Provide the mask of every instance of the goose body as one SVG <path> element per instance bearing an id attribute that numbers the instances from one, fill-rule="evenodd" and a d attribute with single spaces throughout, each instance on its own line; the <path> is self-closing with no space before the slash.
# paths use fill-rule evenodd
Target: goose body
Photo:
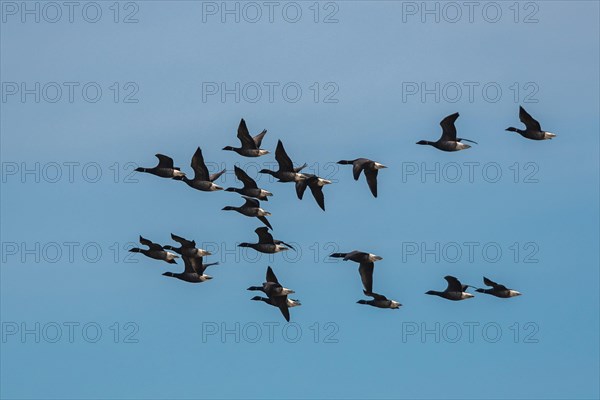
<path id="1" fill-rule="evenodd" d="M 290 249 L 295 250 L 292 246 L 284 242 L 279 240 L 275 240 L 269 232 L 267 227 L 260 227 L 255 230 L 255 233 L 258 235 L 259 239 L 258 243 L 241 243 L 237 246 L 242 247 L 247 247 L 252 248 L 262 253 L 271 254 L 276 253 Z"/>
<path id="2" fill-rule="evenodd" d="M 263 201 L 268 201 L 268 197 L 273 195 L 272 193 L 258 187 L 256 181 L 248 176 L 241 168 L 235 166 L 234 171 L 237 178 L 239 180 L 244 184 L 244 188 L 228 188 L 224 190 L 230 192 L 235 192 L 245 196 L 256 198 Z"/>
<path id="3" fill-rule="evenodd" d="M 381 257 L 373 254 L 355 250 L 349 253 L 334 253 L 330 255 L 330 257 L 337 258 L 341 258 L 345 261 L 350 260 L 359 263 L 359 269 L 358 269 L 365 292 L 372 293 L 373 279 L 374 262 L 384 259 Z"/>
<path id="4" fill-rule="evenodd" d="M 542 130 L 540 123 L 536 120 L 520 105 L 519 114 L 519 118 L 521 122 L 525 125 L 526 129 L 524 130 L 512 127 L 507 128 L 506 131 L 510 131 L 519 133 L 522 136 L 528 139 L 533 140 L 549 140 L 557 136 L 553 133 Z"/>
<path id="5" fill-rule="evenodd" d="M 294 167 L 292 161 L 287 154 L 280 139 L 276 149 L 275 156 L 279 166 L 279 170 L 275 171 L 267 169 L 263 169 L 258 172 L 268 174 L 276 178 L 281 182 L 296 182 L 304 179 L 306 177 L 299 172 L 308 165 L 306 164 L 299 167 Z"/>
<path id="6" fill-rule="evenodd" d="M 462 300 L 474 297 L 472 294 L 465 292 L 470 285 L 465 285 L 461 284 L 459 280 L 452 276 L 445 276 L 444 278 L 448 283 L 446 290 L 442 292 L 430 290 L 424 294 L 435 295 L 449 300 L 456 301 Z"/>
<path id="7" fill-rule="evenodd" d="M 270 216 L 271 214 L 260 207 L 260 204 L 258 200 L 246 196 L 242 196 L 246 201 L 243 205 L 239 207 L 227 206 L 221 209 L 227 211 L 236 211 L 246 216 L 251 217 L 256 217 L 268 227 L 272 229 L 272 226 L 266 218 L 266 216 Z"/>
<path id="8" fill-rule="evenodd" d="M 268 130 L 264 130 L 256 136 L 252 137 L 249 132 L 244 119 L 242 118 L 238 127 L 237 136 L 241 143 L 241 147 L 237 148 L 230 146 L 223 147 L 223 150 L 233 151 L 245 157 L 258 157 L 269 153 L 268 151 L 260 148 L 263 139 Z"/>
<path id="9" fill-rule="evenodd" d="M 210 175 L 207 167 L 204 161 L 201 149 L 198 147 L 192 158 L 191 166 L 195 174 L 193 179 L 190 179 L 185 176 L 177 176 L 173 179 L 181 180 L 194 189 L 202 191 L 214 191 L 223 190 L 223 188 L 213 182 L 220 177 L 225 171 L 225 169 L 217 173 Z"/>
<path id="10" fill-rule="evenodd" d="M 375 293 L 370 293 L 364 290 L 364 294 L 367 296 L 373 297 L 373 300 L 360 300 L 356 303 L 360 304 L 369 305 L 374 307 L 381 308 L 397 309 L 403 305 L 394 300 L 387 299 L 385 296 Z"/>
<path id="11" fill-rule="evenodd" d="M 152 174 L 160 177 L 167 178 L 184 177 L 185 173 L 181 172 L 179 167 L 174 167 L 173 159 L 167 156 L 160 154 L 155 155 L 159 161 L 158 165 L 152 168 L 147 168 L 139 167 L 134 170 L 140 172 Z"/>
<path id="12" fill-rule="evenodd" d="M 324 186 L 333 183 L 329 180 L 327 180 L 311 174 L 304 174 L 305 178 L 300 180 L 296 181 L 296 190 L 298 198 L 302 199 L 305 191 L 307 187 L 309 187 L 314 198 L 321 209 L 325 212 L 325 207 L 323 189 Z"/>
<path id="13" fill-rule="evenodd" d="M 356 181 L 358 181 L 360 175 L 363 170 L 368 185 L 371 192 L 374 197 L 377 197 L 377 177 L 379 169 L 387 168 L 386 166 L 380 163 L 364 158 L 359 158 L 354 160 L 342 160 L 338 162 L 338 164 L 345 165 L 353 165 L 353 176 Z"/>
<path id="14" fill-rule="evenodd" d="M 464 150 L 470 148 L 471 146 L 463 143 L 460 141 L 465 141 L 477 144 L 476 142 L 462 138 L 457 138 L 457 133 L 455 125 L 455 120 L 459 117 L 459 113 L 457 112 L 446 117 L 439 123 L 442 128 L 442 135 L 438 141 L 434 142 L 423 140 L 416 143 L 420 145 L 430 145 L 442 151 L 450 152 Z"/>
<path id="15" fill-rule="evenodd" d="M 248 290 L 255 291 L 262 291 L 269 297 L 265 298 L 260 296 L 255 296 L 250 300 L 258 301 L 262 301 L 266 303 L 279 308 L 286 321 L 290 320 L 289 308 L 301 305 L 298 300 L 289 299 L 287 295 L 294 293 L 294 291 L 283 287 L 278 281 L 270 265 L 267 269 L 266 280 L 261 286 L 253 286 L 248 288 Z"/>
<path id="16" fill-rule="evenodd" d="M 202 257 L 195 257 L 181 256 L 184 261 L 184 272 L 182 273 L 165 272 L 163 275 L 164 276 L 172 277 L 186 282 L 193 283 L 200 283 L 212 279 L 212 276 L 203 274 L 207 267 L 214 265 L 218 265 L 218 262 L 212 263 L 203 264 L 202 261 L 203 261 Z"/>
<path id="17" fill-rule="evenodd" d="M 485 277 L 484 276 L 483 281 L 486 286 L 493 287 L 490 289 L 484 289 L 480 288 L 476 289 L 476 292 L 488 294 L 501 298 L 506 298 L 515 297 L 521 295 L 521 293 L 515 290 L 507 288 L 506 286 L 497 283 Z"/>
<path id="18" fill-rule="evenodd" d="M 176 264 L 175 259 L 180 257 L 175 254 L 165 250 L 160 244 L 151 242 L 151 241 L 140 236 L 139 240 L 141 244 L 150 247 L 147 249 L 133 248 L 128 251 L 130 252 L 141 253 L 150 258 L 164 261 L 172 264 Z"/>

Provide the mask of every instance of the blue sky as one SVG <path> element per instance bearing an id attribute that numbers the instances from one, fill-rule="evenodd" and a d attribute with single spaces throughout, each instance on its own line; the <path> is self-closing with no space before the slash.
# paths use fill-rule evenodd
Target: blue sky
<path id="1" fill-rule="evenodd" d="M 519 3 L 499 2 L 500 15 L 483 2 L 472 13 L 462 5 L 460 19 L 443 3 L 439 3 L 440 19 L 423 12 L 421 2 L 321 2 L 316 24 L 314 2 L 297 3 L 303 14 L 292 24 L 294 4 L 282 3 L 269 23 L 267 6 L 258 2 L 263 17 L 252 24 L 253 14 L 221 16 L 221 2 L 147 1 L 120 5 L 116 24 L 113 2 L 99 2 L 100 20 L 91 24 L 95 9 L 75 9 L 71 23 L 65 8 L 56 24 L 47 21 L 56 15 L 41 2 L 39 24 L 16 3 L 2 3 L 1 50 L 2 267 L 0 271 L 2 336 L 0 396 L 10 398 L 598 398 L 599 348 L 599 191 L 599 97 L 598 2 L 553 1 Z M 198 145 L 213 171 L 224 164 L 230 172 L 218 181 L 225 186 L 239 186 L 231 172 L 235 163 L 252 171 L 274 161 L 273 155 L 251 160 L 220 149 L 237 143 L 235 132 L 242 116 L 253 134 L 268 128 L 262 147 L 273 151 L 280 138 L 292 159 L 337 182 L 325 188 L 327 212 L 322 212 L 309 194 L 299 202 L 292 186 L 260 177 L 259 184 L 275 194 L 263 207 L 271 212 L 275 238 L 296 244 L 300 252 L 269 257 L 235 249 L 236 243 L 254 240 L 259 221 L 219 210 L 242 202 L 234 193 L 201 193 L 177 182 L 146 175 L 128 175 L 134 167 L 155 165 L 154 153 L 168 154 L 185 172 Z M 206 261 L 222 263 L 206 271 L 215 279 L 195 286 L 161 276 L 163 272 L 182 268 L 125 252 L 141 236 L 169 245 L 171 231 L 216 250 Z M 375 267 L 374 290 L 403 303 L 401 310 L 381 310 L 356 304 L 363 297 L 356 263 L 327 262 L 330 251 L 366 250 L 384 257 Z M 483 295 L 458 303 L 423 294 L 428 290 L 444 290 L 446 274 L 479 286 L 484 275 L 525 294 L 507 301 Z M 293 324 L 288 326 L 275 308 L 248 300 L 254 295 L 244 289 L 262 282 L 270 264 L 282 283 L 294 289 L 303 306 L 291 310 Z M 420 139 L 437 140 L 441 118 L 458 110 L 458 135 L 480 142 L 467 151 L 449 154 L 413 144 Z M 379 198 L 371 197 L 363 177 L 354 183 L 350 167 L 335 167 L 332 162 L 366 156 L 390 166 L 379 174 Z M 558 138 L 544 142 L 528 141 L 503 129 L 517 125 L 520 104 Z M 239 82 L 240 98 L 207 93 L 206 88 Z M 437 87 L 439 96 L 407 93 L 407 88 Z M 294 103 L 282 87 L 301 88 L 302 96 Z M 34 91 L 21 100 L 21 82 Z M 97 86 L 103 91 L 97 102 L 90 101 Z M 138 23 L 122 23 L 127 14 Z M 241 2 L 240 13 L 253 11 Z M 275 88 L 270 102 L 267 86 Z M 63 92 L 54 100 L 57 84 Z M 260 97 L 250 90 L 261 87 Z"/>

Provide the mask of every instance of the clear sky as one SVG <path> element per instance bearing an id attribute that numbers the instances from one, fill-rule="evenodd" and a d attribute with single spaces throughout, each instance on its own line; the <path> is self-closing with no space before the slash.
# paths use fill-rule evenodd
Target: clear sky
<path id="1" fill-rule="evenodd" d="M 1 398 L 599 398 L 599 5 L 596 1 L 482 2 L 474 5 L 414 2 L 244 3 L 161 1 L 79 3 L 73 7 L 2 1 L 1 38 L 1 307 Z M 324 188 L 327 212 L 320 211 L 309 192 L 299 202 L 292 186 L 260 177 L 259 184 L 275 194 L 263 207 L 271 212 L 275 238 L 294 243 L 299 252 L 258 257 L 251 251 L 236 250 L 236 243 L 254 241 L 259 221 L 220 208 L 243 203 L 236 193 L 200 193 L 179 182 L 131 172 L 135 166 L 154 166 L 154 153 L 168 154 L 189 175 L 191 156 L 200 145 L 211 170 L 229 169 L 218 184 L 239 187 L 232 174 L 234 163 L 247 169 L 251 177 L 274 161 L 273 154 L 253 160 L 220 149 L 237 143 L 236 128 L 243 116 L 253 134 L 269 129 L 262 146 L 273 152 L 280 138 L 293 161 L 336 182 Z M 169 245 L 171 232 L 193 239 L 215 253 L 205 260 L 221 264 L 206 270 L 215 279 L 195 286 L 160 275 L 184 268 L 125 252 L 141 236 Z M 374 290 L 402 303 L 401 310 L 383 310 L 356 304 L 363 296 L 356 263 L 326 260 L 330 251 L 365 250 L 384 257 L 375 266 Z M 445 288 L 445 274 L 480 287 L 483 275 L 524 293 L 507 300 L 476 293 L 475 298 L 455 303 L 423 293 Z M 246 287 L 262 283 L 268 264 L 303 306 L 292 309 L 290 326 L 274 307 L 251 301 Z M 414 142 L 439 138 L 439 120 L 458 110 L 457 134 L 480 143 L 465 151 L 447 154 Z M 332 161 L 369 157 L 390 167 L 379 174 L 379 198 L 372 198 L 363 177 L 355 183 L 349 166 L 336 167 Z M 557 139 L 541 142 L 530 141 L 503 129 L 519 125 L 518 106 L 522 105 Z"/>

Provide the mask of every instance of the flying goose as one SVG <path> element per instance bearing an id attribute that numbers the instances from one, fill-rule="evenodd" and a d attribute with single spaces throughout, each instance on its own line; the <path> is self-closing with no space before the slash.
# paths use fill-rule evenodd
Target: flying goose
<path id="1" fill-rule="evenodd" d="M 191 241 L 179 236 L 175 235 L 171 232 L 171 237 L 174 241 L 179 242 L 181 246 L 177 248 L 169 245 L 163 246 L 164 249 L 174 251 L 179 254 L 184 256 L 191 257 L 201 257 L 211 255 L 210 252 L 202 249 L 196 248 L 196 242 L 193 240 Z"/>
<path id="2" fill-rule="evenodd" d="M 241 143 L 241 148 L 236 148 L 231 146 L 227 146 L 222 149 L 225 150 L 234 151 L 239 154 L 246 157 L 257 157 L 270 153 L 266 150 L 260 149 L 263 138 L 267 132 L 267 130 L 264 130 L 259 134 L 253 137 L 252 138 L 249 132 L 245 120 L 242 118 L 238 127 L 237 136 Z"/>
<path id="3" fill-rule="evenodd" d="M 356 303 L 363 304 L 381 308 L 397 309 L 403 305 L 394 300 L 388 300 L 385 296 L 375 293 L 370 293 L 366 291 L 363 291 L 366 296 L 373 297 L 373 300 L 360 300 Z"/>
<path id="4" fill-rule="evenodd" d="M 302 199 L 307 186 L 309 187 L 317 203 L 322 210 L 325 211 L 325 207 L 323 190 L 323 186 L 327 184 L 333 183 L 329 180 L 324 179 L 312 174 L 304 174 L 305 178 L 300 180 L 296 181 L 296 192 L 299 199 Z"/>
<path id="5" fill-rule="evenodd" d="M 289 299 L 287 295 L 283 296 L 278 296 L 266 298 L 265 297 L 257 296 L 253 297 L 251 300 L 258 301 L 262 301 L 266 303 L 279 308 L 282 314 L 288 323 L 290 321 L 290 317 L 289 308 L 290 308 L 302 305 L 299 300 Z"/>
<path id="6" fill-rule="evenodd" d="M 442 292 L 430 290 L 424 294 L 435 295 L 442 297 L 446 299 L 455 301 L 462 300 L 474 297 L 472 294 L 466 292 L 467 288 L 471 286 L 467 285 L 464 285 L 456 278 L 452 276 L 445 276 L 444 278 L 448 283 L 446 290 Z"/>
<path id="7" fill-rule="evenodd" d="M 266 218 L 266 216 L 270 216 L 272 214 L 259 207 L 261 206 L 258 200 L 245 196 L 241 196 L 246 200 L 244 204 L 240 207 L 226 206 L 221 210 L 230 211 L 236 211 L 246 216 L 251 217 L 256 217 L 268 227 L 272 229 L 272 226 Z"/>
<path id="8" fill-rule="evenodd" d="M 213 191 L 222 190 L 223 188 L 213 183 L 217 179 L 226 171 L 224 170 L 217 173 L 210 175 L 207 167 L 204 161 L 201 149 L 198 147 L 192 158 L 191 166 L 195 174 L 193 179 L 190 179 L 185 176 L 177 176 L 173 179 L 184 181 L 188 186 L 201 191 Z"/>
<path id="9" fill-rule="evenodd" d="M 216 265 L 220 264 L 218 262 L 203 264 L 202 261 L 202 257 L 189 257 L 184 255 L 182 258 L 184 261 L 185 268 L 183 273 L 166 272 L 161 275 L 175 278 L 191 283 L 200 283 L 212 279 L 212 276 L 206 275 L 205 276 L 204 272 L 208 266 Z"/>
<path id="10" fill-rule="evenodd" d="M 254 249 L 262 253 L 272 254 L 290 249 L 295 250 L 292 246 L 280 240 L 275 240 L 269 232 L 267 227 L 262 227 L 255 229 L 255 231 L 259 238 L 258 243 L 241 243 L 237 246 L 242 247 L 249 247 Z"/>
<path id="11" fill-rule="evenodd" d="M 355 180 L 358 181 L 360 175 L 363 170 L 369 187 L 374 197 L 377 197 L 377 177 L 379 169 L 387 168 L 386 166 L 377 162 L 364 158 L 360 158 L 353 160 L 342 160 L 338 162 L 338 164 L 345 165 L 353 164 L 353 175 Z"/>
<path id="12" fill-rule="evenodd" d="M 140 172 L 149 173 L 161 177 L 165 178 L 184 177 L 185 173 L 181 172 L 179 167 L 174 167 L 173 159 L 167 156 L 160 154 L 154 155 L 158 158 L 159 162 L 157 166 L 152 168 L 147 168 L 139 167 L 134 170 Z"/>
<path id="13" fill-rule="evenodd" d="M 455 125 L 455 121 L 459 116 L 458 112 L 445 117 L 440 123 L 442 130 L 442 135 L 438 141 L 434 142 L 422 140 L 416 143 L 420 145 L 430 145 L 440 150 L 449 152 L 462 150 L 470 148 L 472 146 L 461 143 L 461 141 L 465 141 L 476 144 L 478 143 L 471 140 L 461 138 L 457 138 L 457 133 Z"/>
<path id="14" fill-rule="evenodd" d="M 358 269 L 364 289 L 367 293 L 372 293 L 373 278 L 374 262 L 384 259 L 382 257 L 372 254 L 355 250 L 349 253 L 333 253 L 328 257 L 339 258 L 343 258 L 344 261 L 350 260 L 359 263 L 359 269 Z"/>
<path id="15" fill-rule="evenodd" d="M 160 244 L 151 242 L 151 241 L 140 236 L 139 241 L 141 244 L 149 247 L 149 249 L 132 248 L 128 252 L 141 253 L 146 256 L 154 259 L 166 261 L 167 263 L 176 264 L 175 258 L 180 258 L 176 254 L 166 251 Z"/>
<path id="16" fill-rule="evenodd" d="M 542 130 L 540 123 L 536 120 L 520 105 L 519 114 L 519 118 L 521 122 L 525 125 L 526 129 L 524 130 L 512 127 L 507 128 L 506 131 L 517 132 L 522 136 L 529 139 L 534 140 L 548 140 L 557 136 L 553 133 L 547 132 Z"/>
<path id="17" fill-rule="evenodd" d="M 268 201 L 268 196 L 272 196 L 272 193 L 262 189 L 258 188 L 256 181 L 247 175 L 240 167 L 234 166 L 234 171 L 237 178 L 239 180 L 244 184 L 244 187 L 240 189 L 238 188 L 228 188 L 224 191 L 232 192 L 236 192 L 243 195 L 256 198 L 264 201 Z"/>
<path id="18" fill-rule="evenodd" d="M 292 161 L 287 154 L 280 139 L 276 148 L 275 157 L 279 167 L 278 171 L 274 171 L 267 169 L 263 169 L 259 171 L 260 173 L 269 174 L 279 179 L 279 182 L 295 182 L 304 179 L 304 175 L 299 172 L 308 165 L 307 164 L 294 168 Z"/>
<path id="19" fill-rule="evenodd" d="M 522 294 L 518 291 L 507 288 L 503 285 L 497 283 L 485 277 L 484 276 L 483 281 L 486 286 L 493 287 L 490 289 L 485 289 L 477 288 L 476 292 L 488 294 L 501 298 L 508 298 L 518 296 Z"/>
<path id="20" fill-rule="evenodd" d="M 262 291 L 270 298 L 278 296 L 286 296 L 295 293 L 293 290 L 283 287 L 278 281 L 273 271 L 269 265 L 266 274 L 266 282 L 263 283 L 262 286 L 251 286 L 246 290 L 253 291 Z"/>

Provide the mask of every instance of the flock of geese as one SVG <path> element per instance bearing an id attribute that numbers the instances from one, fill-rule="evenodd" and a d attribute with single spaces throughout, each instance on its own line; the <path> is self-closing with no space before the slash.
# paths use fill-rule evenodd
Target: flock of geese
<path id="1" fill-rule="evenodd" d="M 222 210 L 235 211 L 245 216 L 258 218 L 265 226 L 255 229 L 258 239 L 258 243 L 241 243 L 237 246 L 251 248 L 261 253 L 272 254 L 295 248 L 285 242 L 275 239 L 269 231 L 273 227 L 266 217 L 272 214 L 260 207 L 260 201 L 266 201 L 274 194 L 262 188 L 238 166 L 234 167 L 235 176 L 243 184 L 242 188 L 224 188 L 215 183 L 225 170 L 210 175 L 199 146 L 190 161 L 194 176 L 191 180 L 174 163 L 172 158 L 161 154 L 155 154 L 159 161 L 157 166 L 150 168 L 137 168 L 136 171 L 152 174 L 159 177 L 183 181 L 193 189 L 210 192 L 222 190 L 240 194 L 245 202 L 240 206 L 226 206 Z M 203 258 L 212 254 L 196 247 L 195 241 L 171 234 L 172 240 L 178 243 L 179 247 L 158 244 L 140 236 L 138 241 L 148 249 L 132 248 L 131 252 L 141 253 L 150 258 L 176 264 L 177 257 L 183 259 L 184 271 L 180 273 L 166 272 L 162 275 L 197 284 L 213 278 L 205 273 L 207 268 L 218 263 L 203 263 Z M 274 154 L 279 168 L 276 172 L 265 168 L 258 172 L 276 177 L 279 182 L 294 182 L 297 196 L 301 200 L 308 187 L 321 210 L 325 210 L 323 187 L 332 182 L 315 175 L 301 172 L 307 164 L 295 168 L 280 139 Z M 359 263 L 358 271 L 364 288 L 363 292 L 370 300 L 359 300 L 358 303 L 381 308 L 398 309 L 401 304 L 373 291 L 373 279 L 374 263 L 383 257 L 357 250 L 346 253 L 334 253 L 329 256 Z M 454 276 L 445 276 L 448 285 L 444 291 L 429 290 L 426 294 L 439 296 L 449 300 L 457 301 L 475 297 L 466 290 L 473 287 L 476 292 L 503 298 L 519 296 L 519 292 L 484 277 L 482 282 L 489 288 L 485 289 L 463 284 Z M 281 285 L 270 265 L 266 272 L 266 278 L 262 285 L 248 287 L 249 291 L 262 291 L 267 297 L 255 296 L 251 300 L 264 302 L 278 308 L 286 320 L 290 320 L 289 308 L 301 305 L 299 301 L 287 297 L 296 292 Z M 455 113 L 444 118 L 440 123 L 442 130 L 442 136 L 435 142 L 421 140 L 416 144 L 432 146 L 439 150 L 450 152 L 464 150 L 472 146 L 461 142 L 477 143 L 471 140 L 457 137 L 455 123 L 460 113 Z M 267 131 L 251 136 L 243 118 L 238 127 L 237 135 L 242 147 L 225 146 L 223 150 L 235 152 L 243 157 L 259 157 L 270 153 L 260 148 Z M 341 160 L 337 164 L 352 165 L 354 179 L 358 181 L 363 171 L 371 194 L 377 198 L 377 177 L 379 170 L 387 167 L 381 163 L 365 158 L 359 158 L 352 160 Z M 555 134 L 541 130 L 540 124 L 521 106 L 518 117 L 525 126 L 525 130 L 512 127 L 505 129 L 532 140 L 546 140 L 554 138 Z"/>

